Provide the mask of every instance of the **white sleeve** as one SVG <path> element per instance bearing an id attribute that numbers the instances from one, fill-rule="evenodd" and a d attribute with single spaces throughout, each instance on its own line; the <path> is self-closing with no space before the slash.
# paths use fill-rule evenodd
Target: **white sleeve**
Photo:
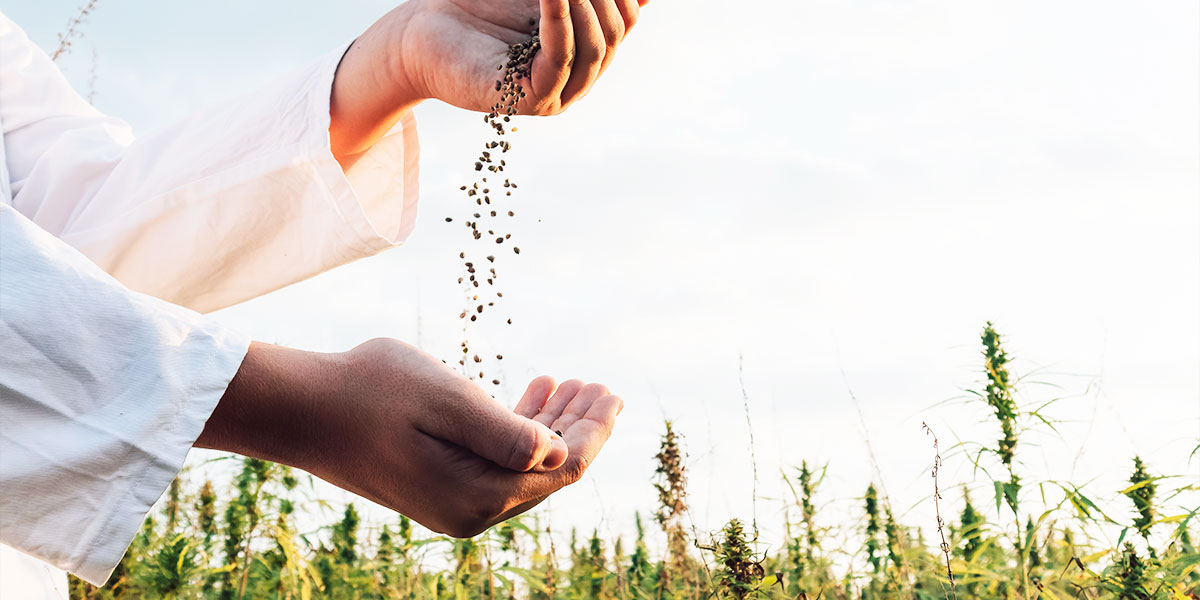
<path id="1" fill-rule="evenodd" d="M 74 247 L 130 288 L 204 312 L 235 304 L 404 242 L 415 224 L 417 201 L 417 147 L 415 123 L 410 112 L 385 138 L 344 174 L 329 148 L 330 100 L 333 78 L 345 47 L 253 94 L 200 111 L 164 131 L 135 140 L 125 122 L 101 115 L 74 92 L 47 56 L 15 24 L 0 13 L 0 135 L 7 150 L 14 208 Z"/>
<path id="2" fill-rule="evenodd" d="M 0 541 L 75 574 L 93 584 L 102 585 L 135 536 L 145 516 L 182 467 L 187 454 L 244 358 L 250 340 L 193 311 L 126 289 L 74 249 L 47 233 L 7 204 L 0 204 Z"/>

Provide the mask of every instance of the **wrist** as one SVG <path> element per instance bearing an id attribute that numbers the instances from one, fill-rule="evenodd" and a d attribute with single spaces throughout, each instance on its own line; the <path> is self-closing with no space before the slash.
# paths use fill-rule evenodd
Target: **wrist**
<path id="1" fill-rule="evenodd" d="M 419 84 L 421 80 L 413 75 L 415 71 L 410 52 L 406 51 L 406 31 L 415 11 L 412 0 L 396 8 L 370 27 L 351 44 L 337 66 L 330 97 L 330 141 L 332 153 L 345 170 L 388 133 L 403 115 L 427 98 L 427 92 Z"/>
<path id="2" fill-rule="evenodd" d="M 250 347 L 242 364 L 207 423 L 195 446 L 227 451 L 281 463 L 308 470 L 319 456 L 327 455 L 327 450 L 319 446 L 330 437 L 322 434 L 322 408 L 328 404 L 344 376 L 345 355 L 316 353 L 255 342 Z"/>

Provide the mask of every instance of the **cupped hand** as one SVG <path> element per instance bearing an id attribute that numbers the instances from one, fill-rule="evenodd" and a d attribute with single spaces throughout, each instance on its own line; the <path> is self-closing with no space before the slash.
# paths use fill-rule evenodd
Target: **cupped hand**
<path id="1" fill-rule="evenodd" d="M 431 529 L 459 537 L 472 536 L 498 522 L 531 508 L 555 491 L 579 479 L 608 438 L 623 402 L 601 385 L 571 380 L 557 386 L 551 377 L 535 378 L 514 410 L 510 412 L 479 387 L 432 356 L 396 340 L 381 339 L 368 342 L 342 355 L 322 355 L 255 343 L 197 444 L 298 466 L 330 482 L 404 514 Z"/>
<path id="2" fill-rule="evenodd" d="M 473 536 L 500 522 L 529 510 L 558 490 L 580 479 L 610 436 L 617 416 L 623 408 L 623 401 L 602 385 L 569 380 L 556 387 L 554 378 L 540 377 L 532 381 L 514 412 L 518 416 L 534 420 L 560 433 L 569 450 L 564 464 L 559 468 L 520 472 L 504 468 L 458 445 L 431 435 L 421 437 L 419 446 L 422 454 L 444 474 L 427 482 L 429 512 L 433 514 L 445 509 L 444 502 L 448 499 L 462 503 L 453 510 L 451 522 L 443 524 L 435 520 L 431 528 L 456 537 Z"/>
<path id="3" fill-rule="evenodd" d="M 528 40 L 535 27 L 540 30 L 541 50 L 531 64 L 530 79 L 523 84 L 526 97 L 517 107 L 520 114 L 555 115 L 585 95 L 611 62 L 619 45 L 638 20 L 639 10 L 649 0 L 411 0 L 397 9 L 400 14 L 391 22 L 383 18 L 378 25 L 395 29 L 388 37 L 397 44 L 399 73 L 425 98 L 436 98 L 467 110 L 489 111 L 499 98 L 494 84 L 501 76 L 496 67 L 506 62 L 509 45 Z"/>

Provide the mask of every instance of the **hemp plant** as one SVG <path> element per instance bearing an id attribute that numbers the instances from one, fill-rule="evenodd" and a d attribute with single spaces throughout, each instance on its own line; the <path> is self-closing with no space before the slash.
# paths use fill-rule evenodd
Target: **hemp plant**
<path id="1" fill-rule="evenodd" d="M 665 434 L 661 438 L 659 452 L 655 455 L 656 465 L 654 487 L 657 493 L 659 506 L 655 514 L 656 519 L 667 537 L 667 551 L 670 568 L 666 573 L 672 572 L 681 574 L 685 580 L 689 580 L 690 563 L 687 551 L 687 534 L 682 521 L 688 510 L 686 485 L 687 481 L 684 462 L 684 454 L 681 448 L 681 437 L 675 431 L 671 422 L 665 421 Z"/>
<path id="2" fill-rule="evenodd" d="M 1148 474 L 1145 465 L 1140 457 L 1134 456 L 1134 470 L 1129 480 L 1132 485 L 1121 493 L 1131 500 L 1138 515 L 1134 520 L 1133 525 L 1146 541 L 1148 547 L 1152 553 L 1153 549 L 1150 543 L 1150 529 L 1155 517 L 1154 501 L 1156 493 L 1155 479 Z"/>
<path id="3" fill-rule="evenodd" d="M 986 382 L 983 396 L 987 404 L 993 409 L 995 417 L 1000 426 L 1002 435 L 994 451 L 1007 471 L 1009 481 L 998 481 L 994 482 L 998 510 L 1002 501 L 1010 508 L 1015 526 L 1013 533 L 1013 546 L 1019 572 L 1018 587 L 1021 598 L 1028 597 L 1027 547 L 1023 542 L 1018 498 L 1021 487 L 1021 481 L 1015 470 L 1015 453 L 1018 442 L 1018 427 L 1017 422 L 1020 412 L 1014 397 L 1014 389 L 1008 368 L 1011 358 L 1002 346 L 1003 340 L 991 322 L 987 322 L 981 337 L 983 351 Z"/>
<path id="4" fill-rule="evenodd" d="M 731 519 L 723 529 L 723 537 L 715 546 L 715 552 L 720 569 L 718 573 L 719 585 L 728 595 L 742 600 L 756 591 L 755 582 L 763 578 L 763 569 L 762 565 L 754 560 L 754 555 L 747 542 L 742 523 L 737 519 Z"/>

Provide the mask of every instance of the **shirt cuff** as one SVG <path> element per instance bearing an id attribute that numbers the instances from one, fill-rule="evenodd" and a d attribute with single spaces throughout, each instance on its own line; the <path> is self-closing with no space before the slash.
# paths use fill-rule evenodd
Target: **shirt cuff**
<path id="1" fill-rule="evenodd" d="M 124 555 L 149 512 L 182 467 L 189 452 L 240 367 L 250 344 L 249 338 L 195 312 L 126 289 L 77 252 L 0 201 L 0 307 L 0 347 L 4 348 L 4 368 L 0 368 L 0 534 L 2 542 L 101 586 Z"/>
<path id="2" fill-rule="evenodd" d="M 189 366 L 197 376 L 190 389 L 184 391 L 183 396 L 188 398 L 167 428 L 159 432 L 156 440 L 146 440 L 147 444 L 159 448 L 153 458 L 146 461 L 142 472 L 130 482 L 121 499 L 115 503 L 91 539 L 88 549 L 81 553 L 79 561 L 65 569 L 95 586 L 103 586 L 124 556 L 128 548 L 140 530 L 149 513 L 183 468 L 188 454 L 239 368 L 248 350 L 251 339 L 242 333 L 222 328 L 205 319 L 206 323 L 191 332 L 189 343 L 197 364 Z"/>
<path id="3" fill-rule="evenodd" d="M 318 93 L 313 93 L 310 111 L 316 121 L 313 130 L 321 132 L 320 140 L 314 149 L 314 165 L 325 187 L 330 201 L 346 225 L 347 261 L 368 256 L 403 243 L 415 228 L 419 195 L 419 146 L 416 122 L 411 110 L 406 112 L 392 129 L 348 169 L 343 170 L 332 154 L 329 135 L 332 88 L 338 65 L 352 41 L 323 57 L 318 68 L 319 83 L 315 87 Z"/>

